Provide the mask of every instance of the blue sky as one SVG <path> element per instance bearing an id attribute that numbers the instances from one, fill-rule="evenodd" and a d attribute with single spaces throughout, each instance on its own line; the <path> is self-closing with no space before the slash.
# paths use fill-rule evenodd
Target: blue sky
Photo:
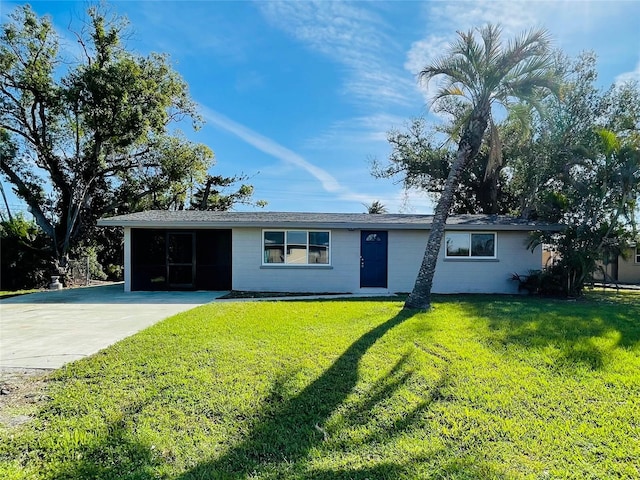
<path id="1" fill-rule="evenodd" d="M 255 187 L 255 198 L 267 200 L 269 211 L 364 212 L 364 203 L 380 200 L 392 212 L 431 213 L 432 202 L 418 191 L 405 194 L 397 183 L 373 178 L 370 173 L 371 159 L 385 160 L 389 152 L 386 135 L 390 129 L 401 129 L 412 117 L 428 115 L 429 91 L 415 79 L 420 68 L 443 51 L 457 32 L 490 22 L 502 24 L 506 38 L 536 26 L 549 29 L 556 45 L 572 56 L 589 49 L 598 55 L 599 82 L 604 89 L 614 82 L 631 78 L 640 79 L 640 1 L 511 1 L 339 2 L 157 1 L 110 1 L 110 10 L 129 19 L 132 35 L 127 41 L 128 49 L 143 54 L 156 51 L 169 54 L 174 68 L 184 77 L 206 123 L 202 129 L 188 137 L 211 147 L 217 156 L 212 172 L 227 175 L 246 173 Z M 31 1 L 36 13 L 50 15 L 64 42 L 63 48 L 71 55 L 78 47 L 70 28 L 77 30 L 89 1 Z M 1 20 L 19 3 L 0 0 Z"/>

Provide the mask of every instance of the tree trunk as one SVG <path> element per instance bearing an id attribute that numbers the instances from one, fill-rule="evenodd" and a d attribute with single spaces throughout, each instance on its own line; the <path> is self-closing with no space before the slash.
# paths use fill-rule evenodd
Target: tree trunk
<path id="1" fill-rule="evenodd" d="M 467 164 L 470 152 L 469 146 L 459 148 L 456 160 L 453 164 L 443 191 L 435 209 L 433 220 L 421 266 L 412 291 L 404 305 L 404 309 L 412 309 L 429 310 L 431 303 L 431 290 L 438 256 L 446 223 L 453 200 L 455 186 L 465 165 Z"/>
<path id="2" fill-rule="evenodd" d="M 487 206 L 488 208 L 482 213 L 491 214 L 495 214 L 499 213 L 499 201 L 498 203 L 499 186 L 498 184 L 502 168 L 500 165 L 492 174 L 487 180 L 487 185 L 489 201 Z"/>
<path id="3" fill-rule="evenodd" d="M 0 192 L 3 198 L 7 213 L 9 221 L 11 222 L 13 221 L 13 217 L 11 211 L 10 206 L 8 203 L 7 197 L 6 197 L 4 189 L 2 185 L 2 183 L 0 183 Z M 4 217 L 2 220 L 4 221 Z"/>
<path id="4" fill-rule="evenodd" d="M 446 181 L 445 186 L 436 206 L 428 239 L 422 263 L 415 282 L 414 287 L 404 304 L 405 309 L 429 310 L 431 306 L 431 292 L 437 261 L 446 223 L 454 197 L 454 193 L 462 171 L 477 154 L 481 145 L 482 139 L 488 123 L 490 112 L 490 105 L 488 101 L 486 103 L 475 107 L 468 125 L 463 134 L 459 144 L 457 154 Z"/>
<path id="5" fill-rule="evenodd" d="M 201 210 L 207 210 L 208 203 L 208 199 L 210 195 L 211 187 L 213 182 L 213 178 L 210 176 L 208 176 L 206 181 L 205 188 L 202 195 L 202 198 L 198 206 L 200 211 Z"/>

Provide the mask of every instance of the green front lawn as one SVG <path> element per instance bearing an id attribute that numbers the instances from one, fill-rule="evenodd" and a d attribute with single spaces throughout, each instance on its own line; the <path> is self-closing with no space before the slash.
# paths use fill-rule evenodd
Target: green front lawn
<path id="1" fill-rule="evenodd" d="M 12 291 L 10 290 L 6 291 L 4 290 L 0 290 L 0 299 L 5 298 L 22 295 L 26 294 L 39 292 L 41 290 L 35 289 L 29 289 L 25 290 L 16 290 Z"/>
<path id="2" fill-rule="evenodd" d="M 262 303 L 211 304 L 177 315 L 86 360 L 75 362 L 55 373 L 49 382 L 49 400 L 30 425 L 0 431 L 0 478 L 227 479 L 321 479 L 632 478 L 640 477 L 640 294 L 593 294 L 590 299 L 572 302 L 523 297 L 440 297 L 432 313 L 412 315 L 401 311 L 402 302 L 392 300 L 305 301 Z"/>

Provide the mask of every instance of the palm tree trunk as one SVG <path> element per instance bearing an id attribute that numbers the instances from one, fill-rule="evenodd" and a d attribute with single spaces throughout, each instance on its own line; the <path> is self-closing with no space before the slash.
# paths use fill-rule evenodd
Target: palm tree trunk
<path id="1" fill-rule="evenodd" d="M 483 135 L 487 127 L 490 114 L 490 105 L 488 101 L 486 103 L 475 107 L 468 125 L 460 140 L 456 157 L 448 176 L 442 193 L 435 208 L 433 220 L 421 266 L 412 291 L 405 302 L 404 309 L 430 310 L 431 306 L 431 291 L 438 257 L 447 219 L 453 202 L 454 192 L 462 171 L 477 154 L 481 145 Z"/>
<path id="2" fill-rule="evenodd" d="M 468 161 L 470 150 L 468 146 L 465 148 L 459 147 L 456 160 L 452 166 L 443 191 L 435 209 L 433 220 L 421 266 L 412 291 L 404 305 L 404 309 L 412 309 L 429 310 L 431 305 L 431 292 L 437 261 L 446 223 L 453 200 L 455 185 L 464 167 Z"/>
<path id="3" fill-rule="evenodd" d="M 492 175 L 488 180 L 488 191 L 489 201 L 488 210 L 482 213 L 493 214 L 497 214 L 500 210 L 498 202 L 498 198 L 499 188 L 498 184 L 502 167 L 498 167 L 498 168 Z"/>

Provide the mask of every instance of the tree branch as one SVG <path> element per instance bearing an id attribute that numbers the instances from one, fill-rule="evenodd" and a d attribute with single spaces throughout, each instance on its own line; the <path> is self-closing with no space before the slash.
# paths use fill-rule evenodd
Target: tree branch
<path id="1" fill-rule="evenodd" d="M 16 186 L 18 193 L 28 204 L 31 212 L 35 218 L 37 223 L 44 232 L 47 235 L 55 241 L 56 238 L 55 229 L 42 210 L 37 200 L 20 176 L 3 161 L 0 165 L 1 170 L 5 173 L 11 182 Z"/>
<path id="2" fill-rule="evenodd" d="M 133 200 L 136 201 L 141 199 L 148 195 L 153 194 L 156 190 L 154 189 L 149 189 L 139 193 L 133 196 L 128 198 L 127 201 Z M 122 201 L 116 201 L 111 203 L 104 208 L 104 213 L 110 213 L 112 212 L 121 205 L 122 205 Z"/>
<path id="3" fill-rule="evenodd" d="M 0 126 L 2 128 L 13 133 L 22 137 L 26 140 L 33 144 L 34 144 L 34 139 L 30 137 L 24 132 L 17 129 L 9 125 L 2 123 Z"/>

